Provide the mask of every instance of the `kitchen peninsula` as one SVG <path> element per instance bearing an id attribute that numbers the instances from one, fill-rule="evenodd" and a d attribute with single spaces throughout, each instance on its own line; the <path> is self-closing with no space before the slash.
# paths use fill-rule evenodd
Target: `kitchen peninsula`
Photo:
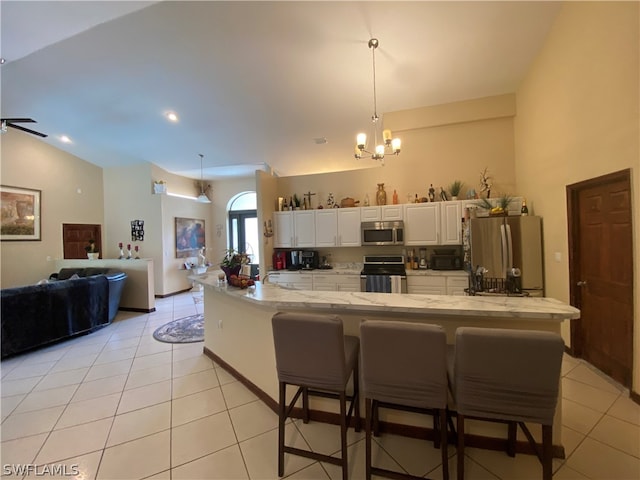
<path id="1" fill-rule="evenodd" d="M 189 277 L 204 286 L 205 320 L 205 353 L 231 372 L 250 388 L 274 411 L 277 405 L 278 388 L 271 323 L 271 316 L 278 311 L 313 311 L 339 314 L 343 320 L 345 334 L 358 335 L 360 322 L 365 319 L 437 323 L 445 328 L 449 343 L 454 343 L 456 327 L 473 326 L 543 330 L 559 333 L 562 321 L 579 318 L 579 310 L 551 298 L 475 297 L 355 292 L 292 290 L 273 285 L 259 283 L 248 289 L 241 289 L 219 284 L 217 275 L 212 271 L 204 275 Z M 428 428 L 427 419 L 419 415 L 390 411 L 381 413 L 381 421 Z M 554 443 L 557 455 L 562 456 L 560 412 L 558 408 L 554 424 Z M 336 412 L 334 403 L 321 399 L 311 409 Z"/>

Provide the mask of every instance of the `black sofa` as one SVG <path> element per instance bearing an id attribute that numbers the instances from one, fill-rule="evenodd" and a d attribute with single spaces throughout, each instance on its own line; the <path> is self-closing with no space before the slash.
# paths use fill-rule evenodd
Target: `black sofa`
<path id="1" fill-rule="evenodd" d="M 87 269 L 62 269 L 58 274 L 52 274 L 48 283 L 5 289 L 0 291 L 1 352 L 2 358 L 80 334 L 89 333 L 109 324 L 114 318 L 117 312 L 123 287 L 127 277 L 124 272 L 107 269 Z"/>

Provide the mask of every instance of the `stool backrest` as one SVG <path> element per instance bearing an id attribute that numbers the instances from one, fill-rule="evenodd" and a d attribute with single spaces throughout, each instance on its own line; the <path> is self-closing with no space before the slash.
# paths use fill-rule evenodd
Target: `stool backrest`
<path id="1" fill-rule="evenodd" d="M 454 394 L 457 410 L 464 415 L 516 421 L 527 421 L 551 425 L 556 408 L 564 343 L 559 335 L 549 332 L 467 327 L 459 327 L 456 332 L 454 371 Z"/>
<path id="2" fill-rule="evenodd" d="M 279 380 L 287 383 L 318 388 L 337 389 L 343 388 L 350 373 L 346 369 L 343 324 L 341 318 L 336 315 L 327 315 L 289 312 L 278 312 L 272 318 L 272 326 L 275 350 L 277 371 Z"/>
<path id="3" fill-rule="evenodd" d="M 360 325 L 363 389 L 365 397 L 397 404 L 426 408 L 445 408 L 447 402 L 446 335 L 443 328 L 436 325 L 391 321 L 366 320 Z"/>

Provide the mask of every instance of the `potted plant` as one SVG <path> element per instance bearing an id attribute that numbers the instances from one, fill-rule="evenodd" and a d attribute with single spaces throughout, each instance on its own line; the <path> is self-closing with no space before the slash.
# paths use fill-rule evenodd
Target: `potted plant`
<path id="1" fill-rule="evenodd" d="M 483 198 L 477 201 L 476 204 L 478 207 L 483 209 L 488 210 L 490 216 L 495 216 L 508 215 L 508 208 L 513 199 L 510 195 L 504 194 L 499 197 L 497 197 L 493 203 L 487 198 Z"/>
<path id="2" fill-rule="evenodd" d="M 87 254 L 88 259 L 93 260 L 98 259 L 99 257 L 99 251 L 95 242 L 95 240 L 91 239 L 90 239 L 88 243 L 89 244 L 85 246 L 85 250 Z"/>
<path id="3" fill-rule="evenodd" d="M 228 282 L 230 283 L 230 277 L 233 275 L 238 275 L 243 265 L 248 264 L 250 260 L 248 255 L 245 253 L 241 253 L 231 247 L 230 249 L 225 250 L 225 254 L 220 262 L 220 268 L 225 274 Z"/>
<path id="4" fill-rule="evenodd" d="M 461 180 L 456 180 L 450 184 L 449 189 L 450 195 L 451 193 L 452 200 L 457 200 L 464 184 Z"/>

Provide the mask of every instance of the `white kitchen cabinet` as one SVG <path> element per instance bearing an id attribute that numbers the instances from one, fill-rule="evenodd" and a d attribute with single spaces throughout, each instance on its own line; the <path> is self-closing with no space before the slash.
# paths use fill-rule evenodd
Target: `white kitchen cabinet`
<path id="1" fill-rule="evenodd" d="M 374 221 L 392 221 L 403 220 L 404 217 L 403 206 L 398 204 L 398 205 L 371 206 L 367 207 L 360 207 L 361 222 Z"/>
<path id="2" fill-rule="evenodd" d="M 440 240 L 439 245 L 462 245 L 462 201 L 447 201 L 445 202 L 440 202 L 441 211 L 440 213 L 441 217 Z"/>
<path id="3" fill-rule="evenodd" d="M 307 248 L 315 246 L 315 211 L 310 210 L 304 211 L 282 212 L 274 212 L 274 248 Z"/>
<path id="4" fill-rule="evenodd" d="M 338 291 L 360 292 L 360 275 L 336 275 L 336 285 Z"/>
<path id="5" fill-rule="evenodd" d="M 310 273 L 290 272 L 274 272 L 269 274 L 268 281 L 272 283 L 277 284 L 282 287 L 286 288 L 302 290 L 312 290 L 313 278 Z"/>
<path id="6" fill-rule="evenodd" d="M 313 291 L 337 291 L 336 278 L 337 276 L 333 274 L 324 274 L 312 273 L 313 281 Z"/>
<path id="7" fill-rule="evenodd" d="M 315 212 L 315 247 L 333 247 L 338 245 L 338 209 L 322 209 Z"/>
<path id="8" fill-rule="evenodd" d="M 468 277 L 452 276 L 447 276 L 446 279 L 446 289 L 447 295 L 462 296 L 469 295 L 465 291 L 468 287 Z"/>
<path id="9" fill-rule="evenodd" d="M 274 239 L 274 248 L 292 248 L 294 245 L 294 233 L 293 212 L 289 211 L 284 212 L 274 212 L 273 217 Z"/>
<path id="10" fill-rule="evenodd" d="M 446 277 L 442 276 L 429 276 L 407 275 L 407 293 L 412 294 L 447 295 Z"/>
<path id="11" fill-rule="evenodd" d="M 344 247 L 357 247 L 361 246 L 360 215 L 360 208 L 347 208 L 335 209 L 337 212 L 337 246 Z"/>
<path id="12" fill-rule="evenodd" d="M 315 247 L 339 247 L 361 246 L 360 233 L 360 208 L 325 209 L 315 210 Z"/>
<path id="13" fill-rule="evenodd" d="M 440 202 L 434 202 L 430 203 L 404 204 L 404 245 L 410 245 L 422 246 L 431 245 L 439 245 L 440 241 L 441 215 Z"/>

